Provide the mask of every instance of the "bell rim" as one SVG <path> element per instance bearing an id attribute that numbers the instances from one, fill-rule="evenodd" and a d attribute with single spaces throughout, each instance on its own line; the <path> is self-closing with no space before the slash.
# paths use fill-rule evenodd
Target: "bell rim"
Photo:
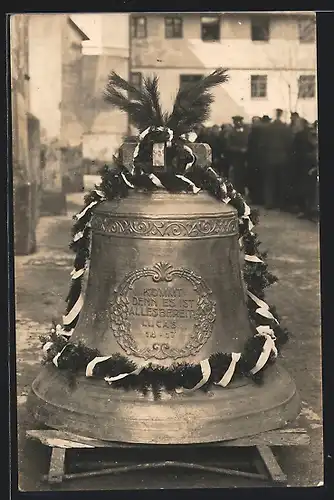
<path id="1" fill-rule="evenodd" d="M 135 396 L 132 401 L 116 400 L 115 395 L 124 393 L 122 389 L 113 389 L 105 385 L 100 385 L 105 395 L 109 395 L 108 402 L 103 395 L 94 402 L 90 414 L 78 411 L 72 403 L 67 407 L 61 407 L 53 401 L 48 401 L 41 395 L 36 387 L 37 376 L 32 386 L 28 401 L 29 410 L 37 421 L 51 428 L 62 429 L 84 436 L 108 441 L 143 444 L 197 444 L 223 441 L 259 434 L 257 433 L 284 427 L 286 423 L 294 420 L 300 412 L 300 399 L 294 381 L 283 367 L 276 364 L 266 369 L 264 385 L 247 384 L 241 387 L 227 390 L 220 387 L 211 391 L 214 395 L 200 391 L 190 394 L 181 394 L 169 400 L 162 401 L 139 397 L 137 391 L 129 391 Z M 52 372 L 59 381 L 60 372 L 56 370 Z M 103 414 L 96 411 L 97 404 L 103 409 Z M 45 379 L 45 372 L 41 371 L 39 377 Z M 90 385 L 93 394 L 97 385 Z M 79 384 L 84 380 L 78 379 Z M 64 391 L 63 398 L 67 399 Z"/>

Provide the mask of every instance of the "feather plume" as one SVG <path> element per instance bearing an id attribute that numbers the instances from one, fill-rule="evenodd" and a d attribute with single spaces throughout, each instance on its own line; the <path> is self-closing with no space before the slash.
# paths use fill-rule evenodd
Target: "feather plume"
<path id="1" fill-rule="evenodd" d="M 152 109 L 155 115 L 154 123 L 151 125 L 159 126 L 163 126 L 164 122 L 163 115 L 160 103 L 160 94 L 158 86 L 158 78 L 156 75 L 152 77 L 149 77 L 144 80 L 143 93 L 151 103 Z"/>
<path id="2" fill-rule="evenodd" d="M 162 111 L 160 101 L 160 95 L 158 87 L 158 76 L 144 78 L 143 89 L 138 89 L 129 83 L 113 71 L 109 76 L 108 82 L 104 93 L 105 99 L 113 106 L 128 114 L 131 123 L 137 127 L 140 132 L 150 126 L 164 126 L 168 127 L 174 131 L 174 136 L 177 137 L 192 130 L 197 125 L 201 124 L 208 119 L 210 112 L 210 106 L 214 100 L 213 96 L 209 91 L 218 85 L 228 80 L 227 69 L 219 68 L 207 76 L 202 78 L 197 82 L 190 82 L 181 87 L 177 94 L 171 115 Z"/>
<path id="3" fill-rule="evenodd" d="M 105 99 L 115 107 L 128 114 L 131 123 L 137 127 L 141 131 L 152 125 L 159 126 L 163 126 L 162 114 L 159 101 L 160 98 L 158 90 L 158 77 L 144 79 L 143 89 L 138 89 L 130 84 L 116 73 L 112 72 L 109 76 L 108 82 L 104 92 Z"/>
<path id="4" fill-rule="evenodd" d="M 135 100 L 137 99 L 140 100 L 142 96 L 141 92 L 136 87 L 132 85 L 124 79 L 114 71 L 112 71 L 109 76 L 107 89 L 111 85 L 112 87 L 120 89 L 129 93 L 132 94 Z"/>
<path id="5" fill-rule="evenodd" d="M 202 78 L 196 82 L 190 82 L 182 86 L 178 91 L 172 113 L 168 119 L 166 125 L 172 129 L 177 136 L 190 131 L 195 125 L 199 125 L 208 118 L 210 111 L 210 106 L 214 100 L 213 96 L 208 92 L 212 89 L 228 80 L 227 69 L 219 68 L 207 76 Z"/>

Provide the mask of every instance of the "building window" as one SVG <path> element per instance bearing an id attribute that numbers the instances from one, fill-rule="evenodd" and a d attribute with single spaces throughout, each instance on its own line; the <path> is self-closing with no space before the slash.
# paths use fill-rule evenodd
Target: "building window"
<path id="1" fill-rule="evenodd" d="M 180 77 L 180 87 L 181 87 L 186 84 L 191 83 L 197 82 L 203 78 L 203 75 L 195 74 L 181 74 Z"/>
<path id="2" fill-rule="evenodd" d="M 251 18 L 251 33 L 252 41 L 259 41 L 268 42 L 269 40 L 269 30 L 270 22 L 269 17 L 265 16 L 255 16 Z"/>
<path id="3" fill-rule="evenodd" d="M 165 17 L 165 38 L 182 38 L 183 36 L 183 22 L 182 18 L 174 16 L 175 17 Z"/>
<path id="4" fill-rule="evenodd" d="M 203 41 L 216 41 L 220 40 L 220 17 L 218 16 L 203 16 L 205 17 L 201 17 L 201 37 Z"/>
<path id="5" fill-rule="evenodd" d="M 298 98 L 306 99 L 309 98 L 314 98 L 315 96 L 315 75 L 303 75 L 299 77 L 298 84 Z"/>
<path id="6" fill-rule="evenodd" d="M 134 38 L 146 38 L 147 36 L 147 26 L 146 17 L 140 16 L 135 16 L 131 18 L 131 37 Z"/>
<path id="7" fill-rule="evenodd" d="M 316 34 L 316 28 L 315 21 L 312 17 L 312 19 L 301 19 L 298 21 L 298 25 L 299 39 L 300 43 L 313 43 L 315 42 Z"/>
<path id="8" fill-rule="evenodd" d="M 267 96 L 267 76 L 265 75 L 251 75 L 251 98 L 266 98 Z"/>

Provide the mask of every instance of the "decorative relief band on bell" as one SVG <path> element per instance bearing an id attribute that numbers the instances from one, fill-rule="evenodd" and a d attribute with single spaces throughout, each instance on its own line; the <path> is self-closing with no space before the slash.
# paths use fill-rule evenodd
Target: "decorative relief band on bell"
<path id="1" fill-rule="evenodd" d="M 95 214 L 92 221 L 92 230 L 97 233 L 119 237 L 169 239 L 188 239 L 196 238 L 200 239 L 208 237 L 221 237 L 234 235 L 238 233 L 238 221 L 235 215 L 208 217 L 185 218 L 165 219 L 152 219 L 132 216 L 125 218 L 120 217 Z"/>

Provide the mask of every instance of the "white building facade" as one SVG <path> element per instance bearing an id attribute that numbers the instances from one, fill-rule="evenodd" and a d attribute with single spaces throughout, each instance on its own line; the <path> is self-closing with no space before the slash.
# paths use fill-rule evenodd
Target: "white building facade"
<path id="1" fill-rule="evenodd" d="M 112 161 L 113 155 L 122 142 L 128 131 L 128 120 L 125 114 L 112 108 L 103 98 L 103 91 L 106 85 L 110 72 L 115 71 L 128 81 L 129 77 L 130 40 L 129 33 L 130 21 L 129 14 L 123 13 L 106 13 L 102 14 L 77 14 L 70 16 L 89 36 L 89 40 L 83 42 L 83 74 L 82 72 L 84 106 L 83 111 L 83 155 L 85 159 L 104 161 Z"/>
<path id="2" fill-rule="evenodd" d="M 315 30 L 315 14 L 311 12 L 277 12 L 265 13 L 132 13 L 75 14 L 71 16 L 88 36 L 89 40 L 83 42 L 83 82 L 85 106 L 83 112 L 83 153 L 85 158 L 108 161 L 129 131 L 127 117 L 103 102 L 102 93 L 110 71 L 115 70 L 123 77 L 140 86 L 145 76 L 158 74 L 162 105 L 166 110 L 170 110 L 179 86 L 184 81 L 208 74 L 220 66 L 228 68 L 229 81 L 215 90 L 216 101 L 212 108 L 210 124 L 230 123 L 233 115 L 240 114 L 249 122 L 252 116 L 273 115 L 275 108 L 283 108 L 285 120 L 289 120 L 290 111 L 296 111 L 311 122 L 317 119 L 316 49 Z"/>
<path id="3" fill-rule="evenodd" d="M 315 14 L 311 12 L 276 12 L 266 13 L 225 13 L 135 14 L 131 14 L 131 66 L 132 80 L 138 84 L 144 76 L 155 73 L 159 76 L 163 103 L 166 108 L 170 109 L 177 90 L 181 82 L 208 73 L 220 66 L 228 68 L 230 77 L 228 82 L 216 90 L 216 102 L 212 109 L 210 122 L 219 124 L 229 122 L 234 114 L 242 114 L 247 121 L 253 116 L 266 114 L 272 116 L 275 108 L 283 108 L 287 120 L 291 111 L 296 111 L 309 121 L 317 120 L 317 107 Z"/>

